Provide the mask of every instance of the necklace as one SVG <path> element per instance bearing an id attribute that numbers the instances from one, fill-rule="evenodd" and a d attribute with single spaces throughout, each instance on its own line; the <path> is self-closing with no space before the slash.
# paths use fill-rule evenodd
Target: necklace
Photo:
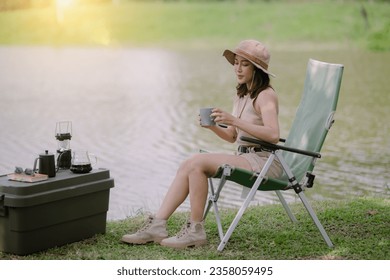
<path id="1" fill-rule="evenodd" d="M 239 114 L 236 116 L 239 118 L 241 118 L 241 116 L 246 105 L 249 98 L 249 94 L 247 94 L 244 98 L 245 100 L 243 101 L 244 103 L 240 111 L 239 110 Z M 242 105 L 240 104 L 242 103 L 240 99 L 239 105 Z"/>

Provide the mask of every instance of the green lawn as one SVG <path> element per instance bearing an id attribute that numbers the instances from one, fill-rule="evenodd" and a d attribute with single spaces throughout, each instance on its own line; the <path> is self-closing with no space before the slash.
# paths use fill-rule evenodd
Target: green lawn
<path id="1" fill-rule="evenodd" d="M 382 198 L 357 198 L 352 200 L 314 202 L 313 206 L 334 244 L 335 248 L 328 248 L 303 206 L 299 204 L 293 204 L 292 209 L 299 222 L 295 225 L 291 223 L 282 206 L 278 204 L 273 205 L 252 207 L 246 212 L 225 248 L 221 253 L 216 250 L 219 242 L 217 228 L 212 212 L 206 219 L 206 231 L 208 235 L 209 244 L 203 247 L 181 250 L 167 248 L 154 244 L 132 246 L 120 242 L 121 236 L 126 233 L 134 231 L 140 227 L 144 220 L 144 216 L 138 216 L 120 221 L 112 221 L 108 223 L 106 235 L 98 235 L 90 239 L 26 256 L 19 256 L 0 253 L 0 259 L 46 260 L 50 259 L 69 260 L 87 259 L 126 260 L 138 259 L 143 260 L 159 259 L 164 260 L 195 259 L 199 260 L 214 259 L 249 260 L 254 259 L 279 260 L 302 259 L 376 260 L 390 260 L 390 200 Z M 178 232 L 186 219 L 187 213 L 174 213 L 168 224 L 170 236 Z M 234 210 L 222 211 L 222 222 L 226 228 L 235 214 Z"/>
<path id="2" fill-rule="evenodd" d="M 141 46 L 210 47 L 233 44 L 244 38 L 255 38 L 268 43 L 278 42 L 299 47 L 307 44 L 324 45 L 328 47 L 349 47 L 367 48 L 373 50 L 390 50 L 390 3 L 366 3 L 365 8 L 368 15 L 368 28 L 361 13 L 362 3 L 355 1 L 325 1 L 313 2 L 307 1 L 231 1 L 189 2 L 185 1 L 173 2 L 152 1 L 144 2 L 123 1 L 120 5 L 107 4 L 70 6 L 63 10 L 63 21 L 58 23 L 55 7 L 40 9 L 38 8 L 0 12 L 0 44 L 65 45 Z"/>

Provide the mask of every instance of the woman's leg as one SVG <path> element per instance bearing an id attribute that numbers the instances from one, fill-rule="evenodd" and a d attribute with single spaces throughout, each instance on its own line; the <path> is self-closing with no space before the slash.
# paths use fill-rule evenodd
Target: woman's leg
<path id="1" fill-rule="evenodd" d="M 170 216 L 180 205 L 184 201 L 188 195 L 190 195 L 191 215 L 191 220 L 195 222 L 202 222 L 204 209 L 208 193 L 208 178 L 212 176 L 222 164 L 227 164 L 246 169 L 251 169 L 249 162 L 244 158 L 236 155 L 218 154 L 196 154 L 184 162 L 178 169 L 176 176 L 171 185 L 156 216 L 158 219 L 168 219 Z"/>
<path id="2" fill-rule="evenodd" d="M 164 246 L 179 248 L 184 248 L 188 246 L 198 246 L 207 243 L 206 233 L 201 222 L 203 218 L 203 214 L 208 192 L 208 177 L 212 176 L 217 170 L 220 165 L 226 164 L 247 169 L 251 169 L 249 162 L 243 157 L 233 155 L 217 154 L 197 154 L 188 159 L 180 166 L 159 210 L 155 216 L 150 216 L 146 225 L 134 234 L 127 234 L 122 237 L 123 242 L 134 244 L 144 244 L 150 242 L 157 242 Z M 190 194 L 191 214 L 191 223 L 187 224 L 186 233 L 179 238 L 174 237 L 168 238 L 168 233 L 166 227 L 166 221 L 177 208 L 186 198 Z"/>

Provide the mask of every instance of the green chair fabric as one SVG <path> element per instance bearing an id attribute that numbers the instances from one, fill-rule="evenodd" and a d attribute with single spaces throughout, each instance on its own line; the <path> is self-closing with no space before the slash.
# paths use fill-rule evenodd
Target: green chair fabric
<path id="1" fill-rule="evenodd" d="M 286 138 L 285 146 L 293 147 L 302 150 L 314 152 L 320 152 L 326 136 L 333 122 L 333 117 L 336 110 L 343 69 L 342 65 L 325 63 L 310 59 L 308 63 L 303 95 L 287 139 Z M 289 165 L 293 173 L 299 182 L 307 171 L 312 171 L 314 167 L 313 159 L 301 154 L 283 151 L 283 157 Z M 286 179 L 286 173 L 283 178 Z"/>

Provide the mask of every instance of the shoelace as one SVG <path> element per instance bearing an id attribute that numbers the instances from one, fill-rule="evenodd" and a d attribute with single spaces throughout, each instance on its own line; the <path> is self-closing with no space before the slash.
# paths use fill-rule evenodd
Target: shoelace
<path id="1" fill-rule="evenodd" d="M 176 238 L 180 238 L 188 234 L 189 228 L 190 230 L 191 223 L 189 222 L 187 222 L 182 228 L 180 232 L 176 235 Z"/>
<path id="2" fill-rule="evenodd" d="M 148 218 L 149 219 L 145 221 L 145 224 L 136 232 L 142 232 L 148 229 L 148 227 L 149 229 L 153 221 L 153 217 L 149 216 Z"/>

